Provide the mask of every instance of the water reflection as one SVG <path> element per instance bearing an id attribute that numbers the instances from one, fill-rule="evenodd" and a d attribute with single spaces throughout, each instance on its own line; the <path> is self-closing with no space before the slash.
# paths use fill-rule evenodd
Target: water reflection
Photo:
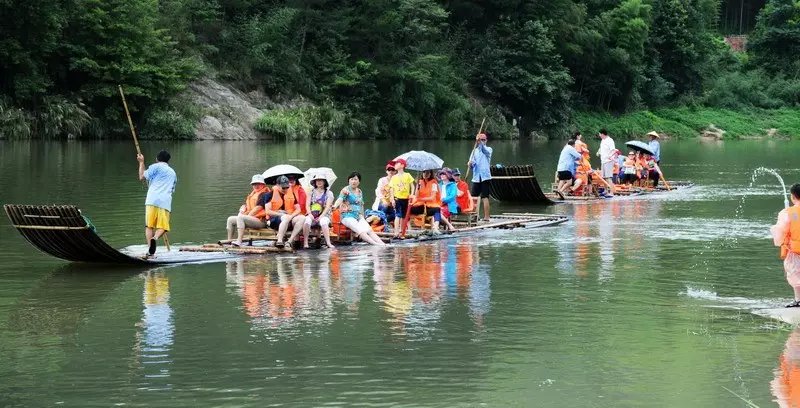
<path id="1" fill-rule="evenodd" d="M 617 269 L 616 265 L 619 255 L 643 261 L 648 265 L 656 259 L 659 246 L 659 238 L 653 234 L 652 220 L 658 218 L 663 202 L 633 199 L 618 199 L 590 204 L 576 204 L 567 212 L 572 218 L 570 223 L 560 228 L 555 238 L 559 259 L 556 267 L 565 275 L 573 275 L 581 279 L 587 278 L 590 274 L 590 267 L 594 261 L 597 265 L 598 280 L 602 282 L 612 280 Z"/>
<path id="2" fill-rule="evenodd" d="M 373 300 L 386 315 L 378 316 L 392 335 L 427 338 L 437 330 L 443 312 L 449 304 L 466 307 L 475 325 L 482 326 L 484 317 L 489 311 L 491 291 L 488 265 L 480 265 L 476 242 L 437 241 L 420 245 L 396 247 L 385 250 L 361 247 L 283 257 L 252 258 L 226 262 L 226 277 L 229 291 L 235 294 L 242 302 L 240 307 L 252 329 L 266 333 L 269 339 L 292 337 L 298 334 L 298 327 L 302 325 L 305 335 L 310 331 L 319 331 L 341 319 L 358 320 L 365 311 L 362 304 L 367 296 L 374 295 Z"/>
<path id="3" fill-rule="evenodd" d="M 170 375 L 170 368 L 172 361 L 170 354 L 173 345 L 175 328 L 173 320 L 173 311 L 170 305 L 170 290 L 169 279 L 162 270 L 157 272 L 148 272 L 144 274 L 143 301 L 143 308 L 141 320 L 137 325 L 136 339 L 134 347 L 146 380 L 144 385 L 149 389 L 171 389 L 171 384 L 158 384 L 159 379 L 167 379 Z"/>
<path id="4" fill-rule="evenodd" d="M 800 327 L 794 329 L 786 341 L 783 353 L 779 356 L 779 367 L 774 371 L 775 377 L 770 384 L 771 390 L 776 402 L 782 407 L 800 407 Z"/>

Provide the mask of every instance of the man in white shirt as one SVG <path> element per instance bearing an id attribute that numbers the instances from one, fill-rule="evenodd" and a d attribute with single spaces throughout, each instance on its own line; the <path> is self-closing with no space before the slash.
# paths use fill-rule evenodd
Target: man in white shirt
<path id="1" fill-rule="evenodd" d="M 616 149 L 613 139 L 608 135 L 606 129 L 600 129 L 599 136 L 601 140 L 600 147 L 596 155 L 600 157 L 601 165 L 601 177 L 607 181 L 612 187 L 612 191 L 607 192 L 610 196 L 614 194 L 612 182 L 614 161 L 613 160 L 613 154 Z"/>

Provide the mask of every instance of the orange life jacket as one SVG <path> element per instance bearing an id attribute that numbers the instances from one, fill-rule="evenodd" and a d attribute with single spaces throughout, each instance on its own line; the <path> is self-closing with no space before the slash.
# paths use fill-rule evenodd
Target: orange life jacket
<path id="1" fill-rule="evenodd" d="M 462 195 L 456 197 L 456 202 L 458 206 L 461 210 L 463 212 L 469 211 L 471 206 L 471 195 L 467 184 L 464 180 L 460 180 L 457 184 L 458 191 L 462 192 Z"/>
<path id="2" fill-rule="evenodd" d="M 787 209 L 787 214 L 790 221 L 790 226 L 781 248 L 781 259 L 785 259 L 789 251 L 790 251 L 796 254 L 800 254 L 800 207 L 796 206 L 792 206 Z"/>
<path id="3" fill-rule="evenodd" d="M 293 193 L 291 189 L 288 189 L 282 197 L 281 195 L 279 186 L 274 186 L 272 190 L 271 209 L 273 211 L 285 210 L 289 213 L 294 213 L 295 198 Z"/>
<path id="4" fill-rule="evenodd" d="M 245 205 L 245 213 L 249 213 L 252 209 L 256 207 L 259 198 L 262 194 L 266 192 L 266 185 L 265 187 L 254 190 L 246 196 Z M 265 209 L 262 207 L 254 216 L 262 220 L 266 217 Z"/>
<path id="5" fill-rule="evenodd" d="M 425 179 L 419 181 L 419 189 L 416 194 L 417 198 L 411 205 L 416 206 L 424 205 L 431 208 L 441 208 L 441 192 L 438 187 L 438 183 L 435 179 L 431 180 L 423 180 Z M 433 200 L 425 201 L 426 202 L 419 201 L 419 197 L 429 197 L 433 195 L 434 196 Z M 436 191 L 434 194 L 434 187 Z"/>
<path id="6" fill-rule="evenodd" d="M 586 159 L 588 160 L 588 157 L 590 157 L 590 153 L 587 144 L 580 140 L 576 140 L 574 146 L 577 151 Z"/>
<path id="7" fill-rule="evenodd" d="M 297 202 L 300 206 L 301 215 L 305 215 L 309 213 L 308 212 L 306 207 L 307 195 L 305 191 L 299 183 L 292 187 L 293 195 L 296 199 Z M 294 211 L 289 211 L 292 212 Z"/>

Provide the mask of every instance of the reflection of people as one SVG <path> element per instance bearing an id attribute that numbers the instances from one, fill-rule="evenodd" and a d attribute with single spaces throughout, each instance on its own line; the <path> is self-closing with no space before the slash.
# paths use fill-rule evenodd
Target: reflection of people
<path id="1" fill-rule="evenodd" d="M 779 359 L 779 366 L 775 371 L 775 378 L 770 384 L 771 391 L 780 407 L 800 407 L 800 328 L 796 328 L 791 334 L 786 342 L 784 350 Z"/>
<path id="2" fill-rule="evenodd" d="M 795 184 L 790 188 L 792 206 L 784 209 L 779 213 L 776 224 L 770 228 L 773 238 L 774 245 L 781 248 L 780 255 L 784 262 L 784 270 L 787 281 L 794 291 L 794 301 L 786 305 L 786 307 L 800 307 L 800 184 Z"/>
<path id="3" fill-rule="evenodd" d="M 159 373 L 158 378 L 169 376 L 169 359 L 167 355 L 173 343 L 174 333 L 173 312 L 169 303 L 169 278 L 162 273 L 147 273 L 144 278 L 143 308 L 141 325 L 142 331 L 140 339 L 142 340 L 141 357 L 145 366 L 155 370 Z"/>
<path id="4" fill-rule="evenodd" d="M 176 173 L 168 164 L 171 157 L 167 151 L 160 151 L 157 156 L 157 162 L 151 165 L 145 171 L 144 162 L 144 157 L 141 153 L 136 156 L 139 166 L 138 172 L 140 180 L 147 180 L 148 188 L 146 199 L 145 230 L 146 239 L 148 246 L 148 255 L 152 256 L 156 250 L 156 241 L 164 234 L 170 230 L 170 218 L 172 197 L 177 181 Z"/>

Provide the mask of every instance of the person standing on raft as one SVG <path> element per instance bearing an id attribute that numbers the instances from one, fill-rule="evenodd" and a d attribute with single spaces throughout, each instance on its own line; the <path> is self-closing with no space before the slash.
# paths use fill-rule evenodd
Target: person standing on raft
<path id="1" fill-rule="evenodd" d="M 605 129 L 600 129 L 599 136 L 601 141 L 599 150 L 597 152 L 597 156 L 599 156 L 601 161 L 601 176 L 608 184 L 613 186 L 613 179 L 612 181 L 614 163 L 613 158 L 613 154 L 616 149 L 615 147 L 614 140 L 610 137 Z M 611 187 L 608 195 L 614 195 L 613 187 Z"/>
<path id="2" fill-rule="evenodd" d="M 489 200 L 491 177 L 491 159 L 493 148 L 486 146 L 487 140 L 487 134 L 481 133 L 476 136 L 476 145 L 471 154 L 467 166 L 473 170 L 472 187 L 471 193 L 473 197 L 480 197 L 483 205 L 484 222 L 490 221 L 490 207 Z M 478 213 L 478 208 L 475 212 Z"/>
<path id="3" fill-rule="evenodd" d="M 784 261 L 784 270 L 787 281 L 794 291 L 794 301 L 786 305 L 786 307 L 800 307 L 800 183 L 793 185 L 790 190 L 792 206 L 781 210 L 778 216 L 776 224 L 770 228 L 773 238 L 774 245 L 781 247 L 780 256 Z"/>
<path id="4" fill-rule="evenodd" d="M 148 250 L 147 256 L 155 255 L 157 239 L 170 230 L 170 220 L 172 196 L 177 182 L 176 172 L 167 164 L 171 157 L 167 151 L 163 150 L 157 154 L 157 162 L 151 165 L 145 170 L 143 154 L 137 154 L 139 180 L 147 180 L 148 188 L 145 203 L 146 207 L 145 216 L 145 233 Z"/>

